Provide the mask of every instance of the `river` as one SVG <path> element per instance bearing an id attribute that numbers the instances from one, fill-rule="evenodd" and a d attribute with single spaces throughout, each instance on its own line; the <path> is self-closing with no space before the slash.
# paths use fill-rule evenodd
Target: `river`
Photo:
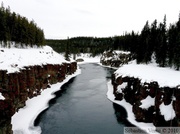
<path id="1" fill-rule="evenodd" d="M 126 119 L 127 115 L 125 109 L 118 105 L 113 103 L 107 99 L 106 94 L 107 90 L 107 83 L 110 79 L 112 73 L 116 70 L 112 69 L 103 67 L 97 64 L 80 64 L 81 74 L 74 78 L 69 81 L 69 82 L 62 86 L 60 91 L 56 92 L 56 98 L 52 99 L 49 103 L 50 107 L 44 111 L 39 115 L 35 121 L 35 126 L 40 126 L 42 130 L 42 134 L 119 134 L 123 133 L 125 126 L 131 126 Z"/>

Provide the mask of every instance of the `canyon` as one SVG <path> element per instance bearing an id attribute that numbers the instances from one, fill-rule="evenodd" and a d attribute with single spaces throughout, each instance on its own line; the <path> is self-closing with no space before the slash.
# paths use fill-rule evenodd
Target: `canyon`
<path id="1" fill-rule="evenodd" d="M 5 99 L 1 99 L 0 102 L 0 134 L 12 134 L 13 132 L 12 133 L 11 117 L 21 108 L 25 106 L 25 102 L 29 99 L 36 96 L 41 94 L 42 91 L 48 88 L 53 84 L 58 83 L 56 82 L 61 82 L 65 79 L 67 75 L 70 75 L 74 73 L 77 69 L 77 64 L 76 62 L 72 62 L 70 63 L 55 64 L 37 65 L 31 66 L 27 66 L 20 70 L 19 72 L 9 73 L 8 74 L 6 70 L 0 70 L 0 91 L 2 95 Z"/>

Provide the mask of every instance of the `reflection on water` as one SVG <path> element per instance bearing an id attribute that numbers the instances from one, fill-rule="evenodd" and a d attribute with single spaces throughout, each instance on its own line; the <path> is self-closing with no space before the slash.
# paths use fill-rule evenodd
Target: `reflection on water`
<path id="1" fill-rule="evenodd" d="M 50 100 L 49 103 L 49 108 L 45 109 L 45 110 L 41 112 L 35 120 L 34 122 L 34 126 L 38 126 L 38 125 L 43 117 L 43 116 L 50 107 L 56 104 L 58 102 L 55 100 L 58 100 L 56 99 L 60 97 L 64 94 L 66 94 L 66 90 L 68 89 L 68 85 L 69 86 L 72 84 L 76 77 L 72 78 L 60 88 L 62 89 L 54 93 L 56 97 Z"/>
<path id="2" fill-rule="evenodd" d="M 123 123 L 125 126 L 130 126 L 134 127 L 134 125 L 133 125 L 127 121 L 127 113 L 125 109 L 121 106 L 115 103 L 113 103 L 114 113 L 116 117 L 118 123 L 121 124 Z"/>
<path id="3" fill-rule="evenodd" d="M 131 126 L 126 119 L 127 115 L 125 110 L 117 104 L 113 104 L 108 100 L 106 96 L 107 88 L 107 81 L 111 78 L 111 74 L 115 71 L 113 69 L 105 68 L 100 66 L 96 64 L 83 64 L 85 65 L 80 65 L 82 73 L 75 78 L 72 79 L 67 83 L 60 88 L 63 89 L 55 93 L 56 97 L 49 102 L 50 107 L 39 115 L 35 122 L 35 126 L 40 126 L 42 130 L 42 134 L 111 134 L 119 134 L 123 133 L 124 126 Z"/>

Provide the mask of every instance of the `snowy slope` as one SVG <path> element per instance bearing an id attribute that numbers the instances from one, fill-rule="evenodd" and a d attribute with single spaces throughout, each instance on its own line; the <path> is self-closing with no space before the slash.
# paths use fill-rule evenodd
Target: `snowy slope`
<path id="1" fill-rule="evenodd" d="M 12 48 L 11 49 L 5 48 L 0 48 L 0 70 L 6 70 L 9 72 L 7 73 L 12 73 L 18 71 L 24 67 L 27 66 L 39 65 L 48 64 L 60 64 L 63 62 L 67 62 L 62 55 L 61 55 L 54 51 L 51 47 L 47 46 L 45 46 L 41 48 L 30 48 L 26 49 Z"/>
<path id="2" fill-rule="evenodd" d="M 141 82 L 146 82 L 157 81 L 160 87 L 164 87 L 167 86 L 171 87 L 175 87 L 179 85 L 180 85 L 180 71 L 176 71 L 172 69 L 168 68 L 164 68 L 156 66 L 153 64 L 145 65 L 147 64 L 136 64 L 136 62 L 133 62 L 127 65 L 124 65 L 118 69 L 115 73 L 116 73 L 116 77 L 123 76 L 128 76 L 137 78 L 141 79 Z"/>

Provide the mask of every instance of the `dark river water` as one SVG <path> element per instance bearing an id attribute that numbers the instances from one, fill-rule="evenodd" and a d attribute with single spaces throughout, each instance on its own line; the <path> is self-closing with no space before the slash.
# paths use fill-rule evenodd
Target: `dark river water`
<path id="1" fill-rule="evenodd" d="M 61 87 L 62 90 L 55 93 L 57 97 L 49 102 L 50 106 L 47 110 L 43 111 L 37 118 L 35 122 L 35 126 L 40 126 L 42 130 L 42 134 L 123 134 L 124 128 L 126 126 L 131 126 L 126 119 L 127 115 L 125 110 L 120 106 L 109 101 L 106 96 L 107 88 L 107 83 L 110 79 L 111 75 L 115 70 L 108 68 L 103 67 L 96 64 L 84 64 L 80 66 L 81 74 L 74 78 L 73 78 L 67 83 Z"/>

